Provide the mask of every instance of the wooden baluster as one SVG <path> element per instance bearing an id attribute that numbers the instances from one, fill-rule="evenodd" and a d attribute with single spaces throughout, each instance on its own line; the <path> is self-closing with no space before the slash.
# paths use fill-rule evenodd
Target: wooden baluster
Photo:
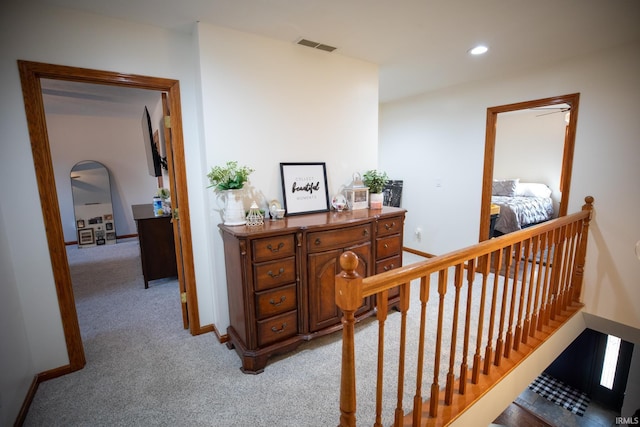
<path id="1" fill-rule="evenodd" d="M 439 270 L 438 281 L 439 304 L 438 311 L 438 320 L 436 336 L 436 346 L 434 358 L 434 377 L 431 387 L 429 417 L 436 417 L 439 397 L 439 383 L 438 381 L 440 365 L 441 348 L 444 305 L 447 288 L 447 269 Z"/>
<path id="2" fill-rule="evenodd" d="M 335 285 L 335 297 L 337 306 L 343 311 L 342 326 L 342 362 L 340 392 L 340 422 L 339 427 L 356 427 L 356 387 L 355 364 L 355 340 L 354 336 L 355 318 L 354 313 L 363 304 L 362 291 L 362 279 L 356 271 L 358 260 L 357 255 L 348 250 L 340 256 L 341 273 L 336 276 Z"/>
<path id="3" fill-rule="evenodd" d="M 567 297 L 575 252 L 575 240 L 576 222 L 570 224 L 568 228 L 568 233 L 567 240 L 565 243 L 565 267 L 563 271 L 563 276 L 561 282 L 562 285 L 560 289 L 560 310 L 566 310 L 568 303 Z"/>
<path id="4" fill-rule="evenodd" d="M 558 311 L 558 298 L 561 274 L 563 267 L 564 242 L 565 234 L 565 227 L 562 227 L 554 232 L 554 248 L 552 258 L 552 272 L 550 288 L 550 303 L 548 316 L 550 320 L 555 320 L 556 314 Z"/>
<path id="5" fill-rule="evenodd" d="M 585 199 L 585 204 L 582 208 L 583 211 L 589 211 L 589 215 L 586 219 L 582 221 L 582 230 L 581 230 L 576 260 L 575 272 L 572 279 L 572 300 L 579 303 L 581 297 L 585 262 L 589 227 L 592 216 L 594 198 L 588 195 Z"/>
<path id="6" fill-rule="evenodd" d="M 406 344 L 406 332 L 407 314 L 410 303 L 410 282 L 400 284 L 400 298 L 399 307 L 401 315 L 401 330 L 399 356 L 397 390 L 397 401 L 395 413 L 395 421 L 394 425 L 398 427 L 402 425 L 403 415 L 404 414 L 403 407 L 404 382 L 405 370 L 404 366 L 405 362 Z"/>
<path id="7" fill-rule="evenodd" d="M 535 286 L 535 295 L 532 322 L 530 330 L 530 336 L 534 338 L 536 330 L 542 329 L 542 324 L 540 319 L 541 303 L 540 305 L 541 284 L 543 273 L 543 257 L 546 244 L 546 233 L 541 233 L 540 238 L 539 247 L 535 257 L 537 264 L 537 274 Z"/>
<path id="8" fill-rule="evenodd" d="M 491 253 L 494 259 L 494 278 L 491 302 L 488 336 L 485 354 L 483 374 L 488 375 L 490 371 L 491 360 L 493 353 L 493 337 L 495 321 L 496 302 L 499 283 L 499 271 L 500 273 L 502 259 L 501 254 L 501 250 L 498 250 Z"/>
<path id="9" fill-rule="evenodd" d="M 518 310 L 518 314 L 513 345 L 513 349 L 518 352 L 519 346 L 523 336 L 523 317 L 525 314 L 525 296 L 527 288 L 526 284 L 527 282 L 527 277 L 529 262 L 531 239 L 528 239 L 523 242 L 524 244 L 522 251 L 522 260 L 523 265 L 522 274 L 522 278 L 520 281 L 520 286 Z"/>
<path id="10" fill-rule="evenodd" d="M 426 315 L 430 289 L 430 275 L 421 277 L 420 292 L 421 312 L 419 338 L 416 383 L 416 391 L 413 404 L 413 425 L 417 426 L 421 425 L 422 413 L 422 394 L 423 372 L 424 363 L 425 343 Z"/>
<path id="11" fill-rule="evenodd" d="M 469 341 L 471 325 L 471 314 L 473 295 L 473 284 L 475 277 L 475 259 L 470 259 L 467 263 L 467 301 L 465 319 L 465 324 L 464 337 L 462 362 L 460 367 L 459 384 L 459 394 L 465 394 L 468 371 L 468 361 L 467 363 L 469 348 Z"/>
<path id="12" fill-rule="evenodd" d="M 451 339 L 450 346 L 449 367 L 446 378 L 445 399 L 445 405 L 451 405 L 452 401 L 455 376 L 454 372 L 458 324 L 459 303 L 460 297 L 460 292 L 463 280 L 463 266 L 459 264 L 455 266 L 454 286 L 455 284 L 455 295 L 453 313 Z"/>
<path id="13" fill-rule="evenodd" d="M 547 233 L 547 243 L 544 261 L 544 272 L 542 306 L 541 322 L 539 322 L 539 330 L 542 330 L 542 327 L 549 324 L 550 304 L 550 298 L 551 279 L 553 272 L 551 253 L 554 252 L 555 238 L 555 234 L 556 230 L 555 229 Z"/>
<path id="14" fill-rule="evenodd" d="M 581 237 L 582 223 L 580 222 L 575 222 L 574 224 L 572 249 L 573 248 L 571 264 L 568 274 L 566 289 L 565 294 L 565 308 L 573 303 L 572 298 L 572 294 L 573 290 L 572 287 L 573 279 L 575 272 L 574 266 L 576 266 L 577 262 L 579 242 Z"/>
<path id="15" fill-rule="evenodd" d="M 533 292 L 535 288 L 536 272 L 536 265 L 535 261 L 538 252 L 539 236 L 535 235 L 532 239 L 532 246 L 530 254 L 531 260 L 531 264 L 530 275 L 527 286 L 528 288 L 527 303 L 525 320 L 523 329 L 522 340 L 523 344 L 527 344 L 529 334 L 531 329 L 532 321 L 532 313 Z M 535 311 L 535 306 L 533 308 Z"/>
<path id="16" fill-rule="evenodd" d="M 569 250 L 572 244 L 570 244 L 572 224 L 567 224 L 562 229 L 560 244 L 562 248 L 562 255 L 560 261 L 563 269 L 558 274 L 558 282 L 556 287 L 554 318 L 557 315 L 561 315 L 564 308 L 563 304 L 564 292 L 564 284 L 566 283 L 567 271 L 569 268 Z"/>
<path id="17" fill-rule="evenodd" d="M 377 427 L 382 427 L 382 406 L 383 384 L 384 358 L 384 338 L 385 324 L 388 312 L 388 290 L 376 294 L 376 316 L 378 323 L 378 359 L 377 370 L 376 393 L 376 416 L 374 426 Z"/>
<path id="18" fill-rule="evenodd" d="M 479 258 L 479 265 L 482 276 L 482 281 L 481 296 L 478 319 L 478 326 L 476 340 L 476 350 L 474 356 L 474 361 L 472 371 L 472 383 L 477 384 L 479 379 L 480 369 L 480 365 L 482 360 L 481 356 L 482 338 L 484 332 L 483 330 L 486 295 L 487 280 L 489 271 L 490 257 L 488 254 Z"/>
<path id="19" fill-rule="evenodd" d="M 501 366 L 501 361 L 504 343 L 503 339 L 504 333 L 504 328 L 507 305 L 507 299 L 509 290 L 510 276 L 510 271 L 512 252 L 512 246 L 508 246 L 503 249 L 502 255 L 505 261 L 505 273 L 503 283 L 503 287 L 500 311 L 499 329 L 494 362 L 496 366 Z"/>
<path id="20" fill-rule="evenodd" d="M 509 311 L 509 317 L 504 350 L 504 357 L 509 359 L 513 343 L 513 326 L 515 314 L 515 305 L 517 293 L 517 287 L 520 269 L 522 248 L 521 242 L 517 242 L 513 251 L 513 263 L 514 267 L 513 278 L 511 281 L 511 299 Z"/>
<path id="21" fill-rule="evenodd" d="M 565 310 L 571 303 L 570 295 L 571 293 L 571 283 L 577 248 L 577 237 L 579 230 L 579 222 L 574 222 L 571 226 L 571 236 L 569 246 L 569 253 L 567 261 L 568 268 L 567 268 L 564 280 L 564 285 L 562 293 L 562 306 Z"/>

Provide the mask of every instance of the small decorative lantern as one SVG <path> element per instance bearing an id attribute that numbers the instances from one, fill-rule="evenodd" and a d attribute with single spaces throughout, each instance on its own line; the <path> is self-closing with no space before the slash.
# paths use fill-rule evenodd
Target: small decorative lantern
<path id="1" fill-rule="evenodd" d="M 345 196 L 347 200 L 347 205 L 349 209 L 354 210 L 360 209 L 364 209 L 368 208 L 369 202 L 369 187 L 367 187 L 363 184 L 360 173 L 353 173 L 353 180 L 351 184 L 344 189 Z"/>
<path id="2" fill-rule="evenodd" d="M 251 206 L 246 218 L 246 226 L 260 226 L 264 224 L 264 217 L 257 205 L 255 201 L 254 201 Z"/>

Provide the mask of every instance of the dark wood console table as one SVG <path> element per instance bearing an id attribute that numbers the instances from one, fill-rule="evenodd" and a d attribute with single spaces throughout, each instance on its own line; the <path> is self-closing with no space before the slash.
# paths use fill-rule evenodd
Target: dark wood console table
<path id="1" fill-rule="evenodd" d="M 136 222 L 137 226 L 145 288 L 149 288 L 149 281 L 170 277 L 177 277 L 177 268 L 173 229 L 170 216 L 165 216 L 155 217 L 152 204 L 141 204 L 139 205 L 132 205 L 133 217 Z"/>
<path id="2" fill-rule="evenodd" d="M 353 251 L 359 257 L 358 271 L 363 277 L 401 267 L 405 210 L 392 207 L 384 207 L 380 210 L 361 210 L 292 216 L 273 221 L 265 220 L 265 225 L 256 227 L 219 225 L 224 243 L 230 321 L 227 346 L 236 350 L 242 361 L 242 372 L 256 374 L 262 372 L 270 356 L 290 351 L 303 342 L 342 329 L 341 312 L 335 304 L 335 275 L 340 272 L 339 257 L 345 250 Z M 374 301 L 369 296 L 356 314 L 360 319 L 373 314 Z M 398 291 L 389 293 L 389 305 L 398 304 L 399 296 Z"/>

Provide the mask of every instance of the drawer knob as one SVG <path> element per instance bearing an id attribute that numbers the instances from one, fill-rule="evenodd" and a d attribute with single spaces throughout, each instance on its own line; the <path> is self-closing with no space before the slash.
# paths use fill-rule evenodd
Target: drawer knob
<path id="1" fill-rule="evenodd" d="M 383 245 L 386 250 L 388 248 L 388 244 L 384 243 L 386 244 Z"/>
<path id="2" fill-rule="evenodd" d="M 395 268 L 394 264 L 393 263 L 387 266 L 384 266 L 384 271 L 388 271 Z"/>
<path id="3" fill-rule="evenodd" d="M 321 242 L 320 238 L 316 238 L 315 243 L 315 245 L 320 245 L 321 243 Z"/>
<path id="4" fill-rule="evenodd" d="M 363 232 L 363 236 L 367 236 L 369 234 L 368 229 L 364 229 Z"/>
<path id="5" fill-rule="evenodd" d="M 268 244 L 267 247 L 271 252 L 275 253 L 280 252 L 278 251 L 284 247 L 284 243 L 282 242 L 280 242 L 276 248 L 273 248 L 271 244 Z"/>
<path id="6" fill-rule="evenodd" d="M 277 278 L 281 276 L 284 272 L 284 268 L 282 267 L 278 270 L 280 271 L 276 274 L 274 274 L 270 269 L 267 274 L 271 277 L 273 278 Z"/>
<path id="7" fill-rule="evenodd" d="M 270 299 L 269 303 L 274 306 L 278 306 L 282 304 L 286 299 L 286 296 L 281 296 L 280 301 L 276 302 L 274 299 Z"/>
<path id="8" fill-rule="evenodd" d="M 386 230 L 390 230 L 395 227 L 395 222 L 390 223 L 392 224 L 385 223 L 385 225 L 384 225 L 386 229 Z"/>
<path id="9" fill-rule="evenodd" d="M 288 323 L 284 322 L 281 327 L 282 328 L 278 329 L 274 326 L 271 327 L 271 331 L 275 333 L 282 333 L 286 328 Z"/>

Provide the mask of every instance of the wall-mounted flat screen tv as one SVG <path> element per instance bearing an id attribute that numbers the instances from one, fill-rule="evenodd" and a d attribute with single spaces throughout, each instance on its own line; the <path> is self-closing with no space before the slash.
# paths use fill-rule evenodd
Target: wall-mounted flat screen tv
<path id="1" fill-rule="evenodd" d="M 154 177 L 158 177 L 162 176 L 161 164 L 162 160 L 152 136 L 153 134 L 151 120 L 147 107 L 145 106 L 141 122 L 143 137 L 149 174 Z"/>

